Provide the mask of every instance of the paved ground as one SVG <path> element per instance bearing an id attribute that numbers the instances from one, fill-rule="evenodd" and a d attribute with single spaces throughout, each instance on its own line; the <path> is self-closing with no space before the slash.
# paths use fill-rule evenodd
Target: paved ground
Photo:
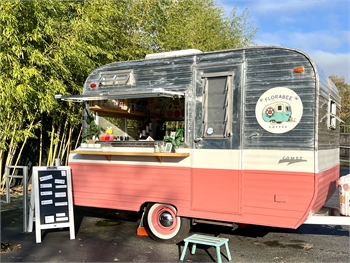
<path id="1" fill-rule="evenodd" d="M 137 219 L 139 215 L 131 213 L 117 213 L 102 209 L 88 209 L 80 207 L 75 207 L 76 240 L 69 240 L 69 229 L 57 230 L 48 230 L 44 232 L 42 243 L 35 243 L 35 233 L 22 233 L 22 213 L 21 209 L 12 210 L 1 213 L 2 242 L 9 242 L 14 250 L 1 254 L 1 262 L 135 262 L 178 262 L 183 248 L 183 243 L 175 244 L 168 244 L 158 243 L 147 237 L 140 237 L 136 235 L 136 229 L 138 225 Z M 231 232 L 229 228 L 211 227 L 198 225 L 190 232 L 208 235 L 219 235 L 230 239 L 229 244 L 233 262 L 349 262 L 349 228 L 340 226 L 326 226 L 304 225 L 296 230 L 252 226 Z M 196 254 L 192 256 L 188 250 L 184 262 L 216 262 L 216 254 L 214 248 L 209 248 L 198 246 Z M 227 263 L 226 251 L 222 250 L 222 261 Z"/>
<path id="2" fill-rule="evenodd" d="M 76 239 L 70 241 L 68 229 L 56 229 L 43 231 L 42 243 L 38 244 L 35 241 L 35 232 L 29 233 L 23 233 L 23 220 L 22 201 L 21 197 L 11 198 L 11 204 L 1 203 L 1 242 L 9 246 L 9 251 L 1 254 L 1 262 L 138 262 L 178 262 L 183 248 L 183 243 L 175 244 L 168 244 L 158 243 L 147 237 L 136 236 L 136 230 L 139 223 L 140 213 L 118 212 L 110 210 L 79 207 L 74 208 Z M 350 262 L 349 227 L 339 226 L 303 225 L 296 230 L 254 226 L 249 226 L 245 229 L 240 229 L 233 231 L 225 227 L 198 225 L 191 229 L 191 233 L 199 233 L 207 235 L 219 235 L 230 239 L 229 244 L 233 262 Z M 188 251 L 184 261 L 199 262 L 211 262 L 216 261 L 216 254 L 214 248 L 198 247 L 196 254 L 192 256 Z M 223 262 L 227 262 L 226 251 L 222 248 L 222 256 Z M 343 175 L 349 173 L 349 167 L 342 171 Z M 335 195 L 330 202 L 336 202 L 339 197 Z"/>
<path id="3" fill-rule="evenodd" d="M 7 242 L 13 245 L 14 250 L 1 254 L 1 262 L 135 262 L 178 262 L 183 248 L 183 243 L 175 244 L 168 244 L 158 243 L 147 237 L 140 237 L 136 235 L 139 215 L 134 213 L 119 213 L 102 209 L 89 209 L 75 206 L 76 240 L 69 240 L 69 229 L 43 231 L 42 243 L 35 243 L 35 233 L 22 233 L 22 209 L 11 210 L 1 213 L 2 242 Z M 190 232 L 208 235 L 219 235 L 230 239 L 229 244 L 233 262 L 349 262 L 349 227 L 304 225 L 296 230 L 253 226 L 231 232 L 229 228 L 218 227 L 203 225 L 198 225 Z M 216 262 L 216 254 L 214 248 L 209 248 L 198 246 L 196 254 L 192 256 L 188 250 L 184 262 Z M 222 249 L 222 261 L 227 263 L 226 251 Z"/>

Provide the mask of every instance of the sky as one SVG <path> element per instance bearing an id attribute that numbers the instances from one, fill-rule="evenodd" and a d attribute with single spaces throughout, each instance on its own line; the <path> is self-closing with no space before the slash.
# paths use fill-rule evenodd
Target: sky
<path id="1" fill-rule="evenodd" d="M 257 45 L 265 45 L 282 46 L 301 50 L 308 54 L 324 72 L 328 76 L 333 74 L 339 77 L 344 77 L 347 84 L 350 84 L 350 0 L 216 0 L 216 3 L 224 8 L 226 15 L 229 15 L 235 5 L 237 8 L 237 15 L 240 15 L 245 8 L 249 8 L 249 21 L 253 22 L 253 26 L 258 28 L 257 33 L 253 40 Z"/>

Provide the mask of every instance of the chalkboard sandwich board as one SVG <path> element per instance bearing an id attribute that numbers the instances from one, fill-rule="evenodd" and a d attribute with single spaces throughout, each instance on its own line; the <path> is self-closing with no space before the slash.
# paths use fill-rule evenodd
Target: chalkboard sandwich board
<path id="1" fill-rule="evenodd" d="M 36 243 L 41 243 L 41 229 L 48 229 L 70 227 L 70 239 L 75 239 L 73 204 L 72 198 L 71 175 L 71 170 L 69 166 L 55 166 L 51 167 L 37 166 L 33 168 L 33 187 L 35 199 L 35 217 L 36 239 Z"/>

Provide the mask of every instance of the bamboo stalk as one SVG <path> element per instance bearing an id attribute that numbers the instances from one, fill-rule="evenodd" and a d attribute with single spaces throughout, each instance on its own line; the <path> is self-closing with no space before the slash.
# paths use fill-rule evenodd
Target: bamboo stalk
<path id="1" fill-rule="evenodd" d="M 50 142 L 49 155 L 47 161 L 47 166 L 51 166 L 53 164 L 50 164 L 51 158 L 52 158 L 53 144 L 53 139 L 55 128 L 53 124 L 52 125 L 51 137 Z"/>
<path id="2" fill-rule="evenodd" d="M 12 144 L 10 148 L 9 147 L 8 155 L 6 159 L 5 166 L 7 166 L 12 163 L 13 158 L 17 147 L 17 144 Z M 6 172 L 4 172 L 4 174 L 2 176 L 2 183 L 1 181 L 2 186 L 2 190 L 4 189 L 6 181 Z M 11 184 L 12 182 L 12 178 L 11 176 L 10 183 Z M 13 170 L 12 173 L 13 176 L 15 170 Z"/>
<path id="3" fill-rule="evenodd" d="M 39 160 L 38 165 L 41 166 L 42 164 L 42 158 L 43 142 L 43 135 L 42 124 L 40 127 L 40 136 L 39 151 Z"/>
<path id="4" fill-rule="evenodd" d="M 72 131 L 72 126 L 70 126 L 68 133 L 68 139 L 66 135 L 65 139 L 66 137 L 65 142 L 65 144 L 61 155 L 61 159 L 63 159 L 64 155 L 64 154 L 68 154 L 67 151 L 68 146 L 70 143 Z"/>
<path id="5" fill-rule="evenodd" d="M 24 148 L 27 142 L 29 137 L 29 133 L 25 136 L 24 142 L 23 140 L 22 145 L 19 152 L 17 156 L 17 158 L 15 162 L 14 166 L 18 166 L 17 165 L 20 159 Z M 34 121 L 33 119 L 29 126 L 28 132 L 30 132 L 33 128 L 33 125 Z"/>
<path id="6" fill-rule="evenodd" d="M 62 125 L 59 125 L 58 128 L 57 132 L 54 137 L 55 137 L 54 140 L 54 149 L 52 155 L 51 165 L 55 164 L 54 163 L 54 159 L 55 160 L 58 147 L 59 142 L 58 139 L 60 136 Z M 57 137 L 57 141 L 56 139 Z"/>
<path id="7" fill-rule="evenodd" d="M 81 127 L 80 131 L 78 135 L 78 136 L 74 149 L 76 149 L 77 148 L 80 141 L 80 138 L 82 133 L 83 127 Z"/>
<path id="8" fill-rule="evenodd" d="M 71 148 L 71 136 L 70 134 L 69 139 L 67 142 L 67 150 L 65 164 L 68 165 L 69 159 L 69 155 Z M 73 132 L 72 130 L 71 133 Z"/>
<path id="9" fill-rule="evenodd" d="M 1 172 L 2 170 L 3 172 L 3 161 L 5 150 L 1 149 L 0 152 L 0 174 Z"/>
<path id="10" fill-rule="evenodd" d="M 16 128 L 17 124 L 15 124 L 15 129 L 13 131 L 13 135 L 12 133 L 11 140 L 9 146 L 8 154 L 5 162 L 5 166 L 8 166 L 12 161 L 15 150 L 17 146 L 15 142 L 14 141 Z M 6 173 L 5 170 L 2 176 L 2 180 L 1 182 L 2 186 L 2 189 L 4 189 L 6 180 Z M 10 183 L 12 182 L 12 178 L 11 177 Z"/>
<path id="11" fill-rule="evenodd" d="M 60 158 L 62 150 L 65 144 L 67 129 L 68 123 L 68 119 L 66 119 L 63 131 L 61 140 L 59 141 L 61 142 L 60 145 L 59 150 L 57 156 L 59 156 Z"/>

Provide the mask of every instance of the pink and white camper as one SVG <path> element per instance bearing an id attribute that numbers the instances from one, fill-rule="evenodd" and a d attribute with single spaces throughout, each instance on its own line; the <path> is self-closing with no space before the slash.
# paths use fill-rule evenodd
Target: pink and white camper
<path id="1" fill-rule="evenodd" d="M 101 135 L 108 133 L 113 136 L 102 136 L 93 144 L 83 143 L 69 154 L 69 163 L 72 173 L 73 197 L 75 205 L 133 211 L 144 211 L 143 223 L 149 235 L 158 241 L 178 241 L 186 237 L 191 225 L 195 222 L 232 225 L 240 223 L 289 228 L 297 228 L 320 209 L 336 189 L 336 182 L 339 178 L 339 115 L 340 99 L 337 88 L 316 65 L 308 55 L 295 49 L 278 47 L 254 47 L 241 49 L 207 52 L 192 49 L 148 55 L 144 60 L 117 62 L 99 67 L 88 76 L 81 95 L 55 96 L 60 99 L 83 102 L 83 126 L 85 131 L 89 127 L 84 120 L 93 113 L 96 123 L 102 127 Z M 174 138 L 177 131 L 181 131 L 181 143 L 178 149 L 168 142 L 170 136 Z"/>

